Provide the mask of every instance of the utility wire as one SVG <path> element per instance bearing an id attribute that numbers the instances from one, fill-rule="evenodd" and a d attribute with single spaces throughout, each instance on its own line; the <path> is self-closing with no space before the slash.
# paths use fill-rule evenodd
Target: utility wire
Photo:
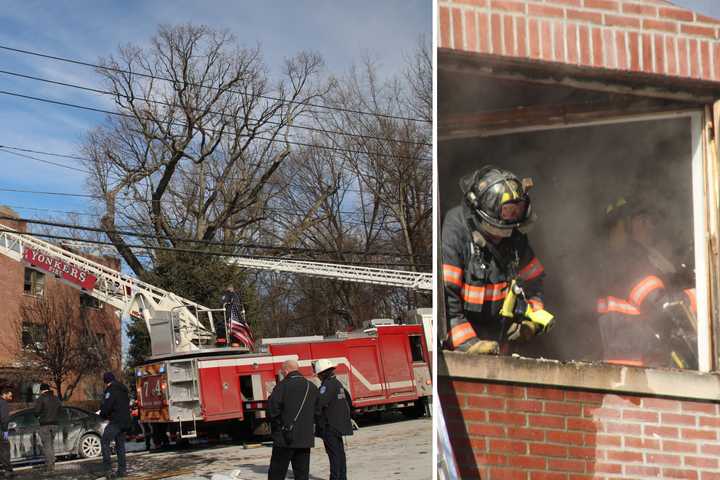
<path id="1" fill-rule="evenodd" d="M 1 74 L 67 87 L 115 97 L 120 97 L 130 100 L 138 100 L 169 107 L 174 107 L 178 106 L 167 102 L 138 96 L 134 97 L 116 92 L 109 91 L 66 82 L 57 81 L 41 77 L 33 76 L 5 70 L 0 70 Z M 391 137 L 383 137 L 358 133 L 350 133 L 338 130 L 331 130 L 303 125 L 292 125 L 293 128 L 301 129 L 321 133 L 338 135 L 383 141 L 389 141 L 406 144 L 431 147 L 431 143 L 399 139 Z M 223 117 L 233 117 L 229 114 L 212 110 L 206 112 Z M 270 120 L 265 120 L 265 123 L 281 126 L 281 122 Z M 258 122 L 261 120 L 251 117 L 247 117 L 251 121 Z M 190 107 L 195 111 L 206 111 L 197 107 Z"/>
<path id="2" fill-rule="evenodd" d="M 305 253 L 338 254 L 397 257 L 410 257 L 431 258 L 431 255 L 421 254 L 412 255 L 388 252 L 375 252 L 330 250 L 296 247 L 285 247 L 255 244 L 235 244 L 208 240 L 186 239 L 174 239 L 168 236 L 120 230 L 107 230 L 100 228 L 81 225 L 76 225 L 53 221 L 13 217 L 0 215 L 0 220 L 9 220 L 34 224 L 89 232 L 120 235 L 137 238 L 143 238 L 157 240 L 173 240 L 178 243 L 195 243 L 212 247 L 248 248 L 251 249 Z"/>
<path id="3" fill-rule="evenodd" d="M 368 152 L 325 145 L 321 145 L 275 138 L 270 138 L 254 135 L 254 139 L 267 141 L 273 143 L 286 143 L 286 144 L 326 150 L 364 155 L 368 154 L 391 158 L 407 159 L 423 161 L 430 161 L 431 159 L 423 157 L 396 155 L 377 152 Z M 134 115 L 126 113 L 113 111 L 104 109 L 55 100 L 16 93 L 3 90 L 0 90 L 0 94 L 30 100 L 78 109 L 133 119 L 137 119 Z M 244 137 L 250 137 L 247 135 L 243 135 L 230 132 L 223 132 L 216 129 L 208 128 L 204 130 L 209 132 Z M 185 124 L 174 122 L 166 122 L 170 125 L 188 127 Z"/>
<path id="4" fill-rule="evenodd" d="M 132 75 L 155 80 L 161 80 L 176 84 L 175 80 L 165 77 L 155 76 L 139 72 L 130 71 L 115 67 L 103 66 L 84 61 L 51 55 L 29 50 L 19 49 L 3 45 L 0 45 L 0 49 L 17 53 L 25 54 L 62 62 L 103 70 Z M 253 94 L 259 98 L 286 103 L 306 105 L 315 108 L 320 108 L 356 114 L 366 115 L 384 118 L 410 121 L 422 123 L 433 123 L 430 121 L 422 119 L 402 116 L 337 107 L 289 100 L 284 99 L 267 95 Z M 213 90 L 221 90 L 218 88 L 196 83 L 186 82 L 188 85 Z M 230 90 L 225 90 L 229 92 L 248 95 L 248 91 Z"/>
<path id="5" fill-rule="evenodd" d="M 282 257 L 289 260 L 314 261 L 321 261 L 325 263 L 340 265 L 360 265 L 389 267 L 400 266 L 429 267 L 430 264 L 393 263 L 379 262 L 330 261 L 313 258 L 308 259 L 304 258 L 268 256 L 251 256 L 240 254 L 207 251 L 203 250 L 178 248 L 142 245 L 134 244 L 128 244 L 127 247 L 137 249 L 152 251 L 168 251 L 212 256 L 259 259 L 270 260 L 277 260 Z M 115 246 L 110 242 L 95 240 L 80 239 L 73 237 L 49 234 L 28 232 L 13 231 L 12 233 L 18 235 L 23 235 L 53 239 L 58 240 L 68 240 L 97 245 L 104 245 Z"/>

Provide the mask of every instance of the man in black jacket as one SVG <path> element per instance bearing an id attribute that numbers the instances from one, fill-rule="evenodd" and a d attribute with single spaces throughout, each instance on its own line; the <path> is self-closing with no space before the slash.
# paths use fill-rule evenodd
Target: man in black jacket
<path id="1" fill-rule="evenodd" d="M 0 390 L 0 478 L 13 478 L 14 475 L 11 463 L 11 458 L 9 438 L 9 407 L 8 402 L 12 400 L 13 394 L 11 388 L 5 387 Z"/>
<path id="2" fill-rule="evenodd" d="M 313 364 L 315 372 L 322 382 L 319 391 L 319 403 L 321 412 L 317 425 L 317 435 L 322 438 L 330 464 L 330 480 L 347 480 L 346 458 L 342 436 L 352 435 L 351 413 L 346 391 L 335 375 L 335 366 L 329 359 L 320 359 Z"/>
<path id="3" fill-rule="evenodd" d="M 318 388 L 299 373 L 297 361 L 289 360 L 284 362 L 280 372 L 285 378 L 276 385 L 269 398 L 268 412 L 271 424 L 273 447 L 268 475 L 269 480 L 285 480 L 289 464 L 292 463 L 293 473 L 296 480 L 309 480 L 310 450 L 314 445 L 314 418 L 319 415 Z"/>
<path id="4" fill-rule="evenodd" d="M 103 381 L 106 385 L 103 400 L 100 411 L 100 416 L 109 421 L 103 433 L 101 441 L 103 464 L 105 471 L 106 479 L 121 478 L 127 475 L 126 467 L 125 434 L 132 426 L 129 404 L 129 394 L 126 386 L 117 381 L 112 372 L 106 372 L 103 376 Z M 114 441 L 116 445 L 118 468 L 117 473 L 113 474 L 112 469 L 110 444 Z"/>
<path id="5" fill-rule="evenodd" d="M 54 445 L 54 438 L 58 428 L 58 421 L 61 411 L 62 406 L 60 401 L 47 384 L 43 383 L 40 387 L 40 395 L 34 405 L 34 414 L 38 418 L 40 427 L 39 432 L 46 463 L 46 471 L 50 472 L 54 471 L 55 458 Z"/>

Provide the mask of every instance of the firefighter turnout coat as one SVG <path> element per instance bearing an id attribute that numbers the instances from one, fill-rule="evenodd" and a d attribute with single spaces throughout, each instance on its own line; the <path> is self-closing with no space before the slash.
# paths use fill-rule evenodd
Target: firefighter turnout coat
<path id="1" fill-rule="evenodd" d="M 511 236 L 502 240 L 494 247 L 501 257 L 501 262 L 484 243 L 480 237 L 480 232 L 472 230 L 473 221 L 470 208 L 463 204 L 450 210 L 447 214 L 442 228 L 443 268 L 448 326 L 448 348 L 464 351 L 480 340 L 502 341 L 504 323 L 499 314 L 511 282 L 515 277 L 525 292 L 528 302 L 534 310 L 543 308 L 542 284 L 544 276 L 544 268 L 535 256 L 526 236 L 516 230 Z"/>

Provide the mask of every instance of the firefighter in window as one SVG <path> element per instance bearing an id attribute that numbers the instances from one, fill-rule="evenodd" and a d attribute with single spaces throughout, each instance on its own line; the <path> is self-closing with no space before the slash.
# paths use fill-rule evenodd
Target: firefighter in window
<path id="1" fill-rule="evenodd" d="M 528 192 L 532 185 L 531 179 L 521 180 L 511 172 L 492 166 L 486 166 L 460 179 L 460 187 L 465 201 L 448 212 L 442 228 L 443 269 L 448 327 L 446 348 L 472 354 L 508 354 L 511 349 L 510 342 L 525 341 L 548 330 L 553 325 L 553 316 L 544 310 L 542 284 L 545 269 L 533 253 L 526 234 L 535 219 Z"/>
<path id="2" fill-rule="evenodd" d="M 619 197 L 605 209 L 605 226 L 607 237 L 607 249 L 600 294 L 597 304 L 598 321 L 602 340 L 603 360 L 608 363 L 634 366 L 688 368 L 697 368 L 695 301 L 694 279 L 688 261 L 675 263 L 672 249 L 664 238 L 659 227 L 663 217 L 658 209 L 650 202 L 637 196 Z M 681 256 L 691 257 L 692 249 L 686 248 Z"/>

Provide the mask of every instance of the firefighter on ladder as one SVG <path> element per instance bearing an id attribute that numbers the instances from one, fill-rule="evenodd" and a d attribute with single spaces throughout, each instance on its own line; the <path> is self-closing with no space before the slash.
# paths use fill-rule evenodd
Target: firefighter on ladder
<path id="1" fill-rule="evenodd" d="M 246 319 L 245 310 L 240 295 L 236 292 L 233 285 L 228 285 L 222 295 L 221 300 L 225 313 L 225 318 L 216 325 L 216 332 L 217 338 L 216 342 L 218 346 L 227 346 L 229 337 L 231 347 L 243 345 L 254 351 L 254 338 Z"/>
<path id="2" fill-rule="evenodd" d="M 680 273 L 659 247 L 659 224 L 662 218 L 659 209 L 637 196 L 619 198 L 607 207 L 605 213 L 605 224 L 607 235 L 607 247 L 606 264 L 597 310 L 603 350 L 603 361 L 610 363 L 634 366 L 697 368 L 696 347 L 696 332 L 692 331 L 695 306 L 695 290 L 688 288 L 691 279 Z"/>
<path id="3" fill-rule="evenodd" d="M 460 179 L 460 187 L 465 201 L 447 213 L 442 230 L 443 275 L 445 288 L 448 325 L 447 348 L 473 354 L 496 354 L 509 351 L 509 341 L 526 340 L 546 331 L 552 326 L 552 315 L 544 310 L 542 284 L 545 270 L 533 252 L 526 235 L 535 218 L 532 212 L 528 190 L 533 186 L 530 179 L 521 180 L 511 172 L 492 166 L 486 166 Z"/>

